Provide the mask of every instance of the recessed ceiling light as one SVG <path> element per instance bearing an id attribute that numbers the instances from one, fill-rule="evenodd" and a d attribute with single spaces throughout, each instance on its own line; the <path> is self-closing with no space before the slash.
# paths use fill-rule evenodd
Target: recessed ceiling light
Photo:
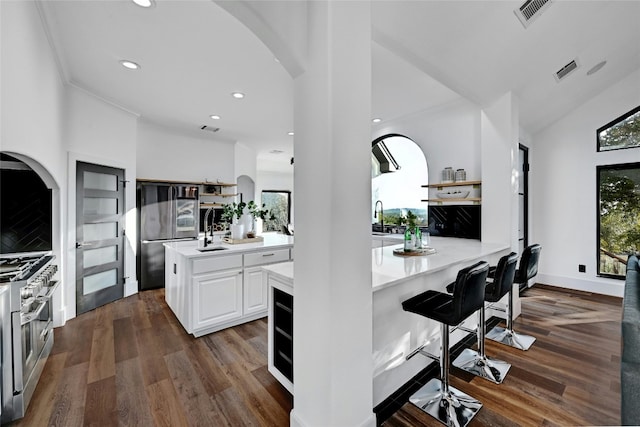
<path id="1" fill-rule="evenodd" d="M 139 6 L 147 8 L 152 6 L 153 5 L 153 1 L 151 0 L 133 0 L 134 3 Z"/>
<path id="2" fill-rule="evenodd" d="M 605 60 L 604 60 L 600 62 L 587 71 L 586 75 L 591 75 L 597 72 L 606 65 L 607 61 Z"/>
<path id="3" fill-rule="evenodd" d="M 291 131 L 287 133 L 287 135 L 292 136 L 294 136 L 294 132 L 292 131 Z"/>
<path id="4" fill-rule="evenodd" d="M 231 94 L 234 98 L 239 99 L 241 99 L 245 97 L 244 93 L 238 92 L 234 92 Z"/>
<path id="5" fill-rule="evenodd" d="M 140 67 L 137 63 L 127 60 L 121 60 L 120 63 L 123 67 L 128 68 L 126 69 L 136 70 L 140 69 Z"/>
<path id="6" fill-rule="evenodd" d="M 219 120 L 221 117 L 218 115 L 210 115 L 210 118 L 214 120 Z"/>
<path id="7" fill-rule="evenodd" d="M 382 119 L 380 118 L 373 118 L 372 121 L 374 123 L 378 123 L 382 121 Z"/>

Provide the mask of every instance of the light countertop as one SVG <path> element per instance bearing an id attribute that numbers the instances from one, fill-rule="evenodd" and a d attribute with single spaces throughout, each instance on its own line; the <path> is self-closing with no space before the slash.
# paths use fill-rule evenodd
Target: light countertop
<path id="1" fill-rule="evenodd" d="M 164 246 L 173 250 L 185 257 L 190 258 L 217 256 L 222 256 L 240 253 L 258 251 L 265 249 L 289 248 L 293 246 L 294 240 L 293 236 L 289 236 L 277 233 L 265 233 L 260 236 L 264 238 L 263 242 L 233 244 L 223 243 L 214 245 L 227 248 L 224 250 L 201 252 L 197 250 L 202 244 L 201 239 L 199 240 L 172 242 L 165 243 Z"/>
<path id="2" fill-rule="evenodd" d="M 400 256 L 392 254 L 394 249 L 402 248 L 402 244 L 376 248 L 372 249 L 372 288 L 374 292 L 396 284 L 413 277 L 434 273 L 440 271 L 458 263 L 463 263 L 497 253 L 509 249 L 509 245 L 505 243 L 483 243 L 478 240 L 443 237 L 431 237 L 430 246 L 436 249 L 437 253 L 424 256 Z M 293 283 L 293 261 L 262 267 L 281 279 Z"/>

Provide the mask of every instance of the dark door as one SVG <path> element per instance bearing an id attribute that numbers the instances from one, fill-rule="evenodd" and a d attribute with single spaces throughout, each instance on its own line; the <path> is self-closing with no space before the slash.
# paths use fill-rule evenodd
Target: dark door
<path id="1" fill-rule="evenodd" d="M 521 254 L 528 245 L 528 177 L 529 169 L 528 148 L 520 143 L 519 148 L 519 162 L 520 166 L 519 170 L 521 178 L 519 182 L 518 196 L 519 200 L 519 227 L 518 231 L 519 245 L 519 253 Z"/>
<path id="2" fill-rule="evenodd" d="M 76 312 L 80 314 L 121 298 L 124 294 L 124 236 L 122 223 L 124 211 L 124 170 L 87 163 L 77 162 L 76 182 Z"/>

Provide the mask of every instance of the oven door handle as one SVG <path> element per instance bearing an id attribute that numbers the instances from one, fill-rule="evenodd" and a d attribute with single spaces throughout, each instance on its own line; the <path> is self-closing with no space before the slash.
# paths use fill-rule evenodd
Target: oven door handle
<path id="1" fill-rule="evenodd" d="M 53 324 L 50 320 L 46 325 L 42 332 L 40 334 L 40 340 L 42 340 L 42 342 L 47 335 L 53 328 Z"/>
<path id="2" fill-rule="evenodd" d="M 32 321 L 38 317 L 43 310 L 47 302 L 46 301 L 36 300 L 40 305 L 39 306 L 35 312 L 32 312 L 26 313 L 20 316 L 20 320 L 21 326 L 22 326 Z"/>

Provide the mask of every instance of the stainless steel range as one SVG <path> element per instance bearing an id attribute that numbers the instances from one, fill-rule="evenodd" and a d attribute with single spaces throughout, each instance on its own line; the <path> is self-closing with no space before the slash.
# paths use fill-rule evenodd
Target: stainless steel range
<path id="1" fill-rule="evenodd" d="M 3 347 L 10 344 L 11 352 L 2 351 L 6 357 L 11 357 L 11 362 L 2 360 L 2 390 L 0 394 L 2 399 L 1 422 L 5 423 L 23 417 L 53 345 L 53 321 L 52 296 L 58 285 L 56 278 L 57 266 L 54 262 L 55 258 L 50 252 L 0 256 L 0 286 L 9 286 L 9 308 L 11 319 L 10 334 L 3 334 Z"/>

